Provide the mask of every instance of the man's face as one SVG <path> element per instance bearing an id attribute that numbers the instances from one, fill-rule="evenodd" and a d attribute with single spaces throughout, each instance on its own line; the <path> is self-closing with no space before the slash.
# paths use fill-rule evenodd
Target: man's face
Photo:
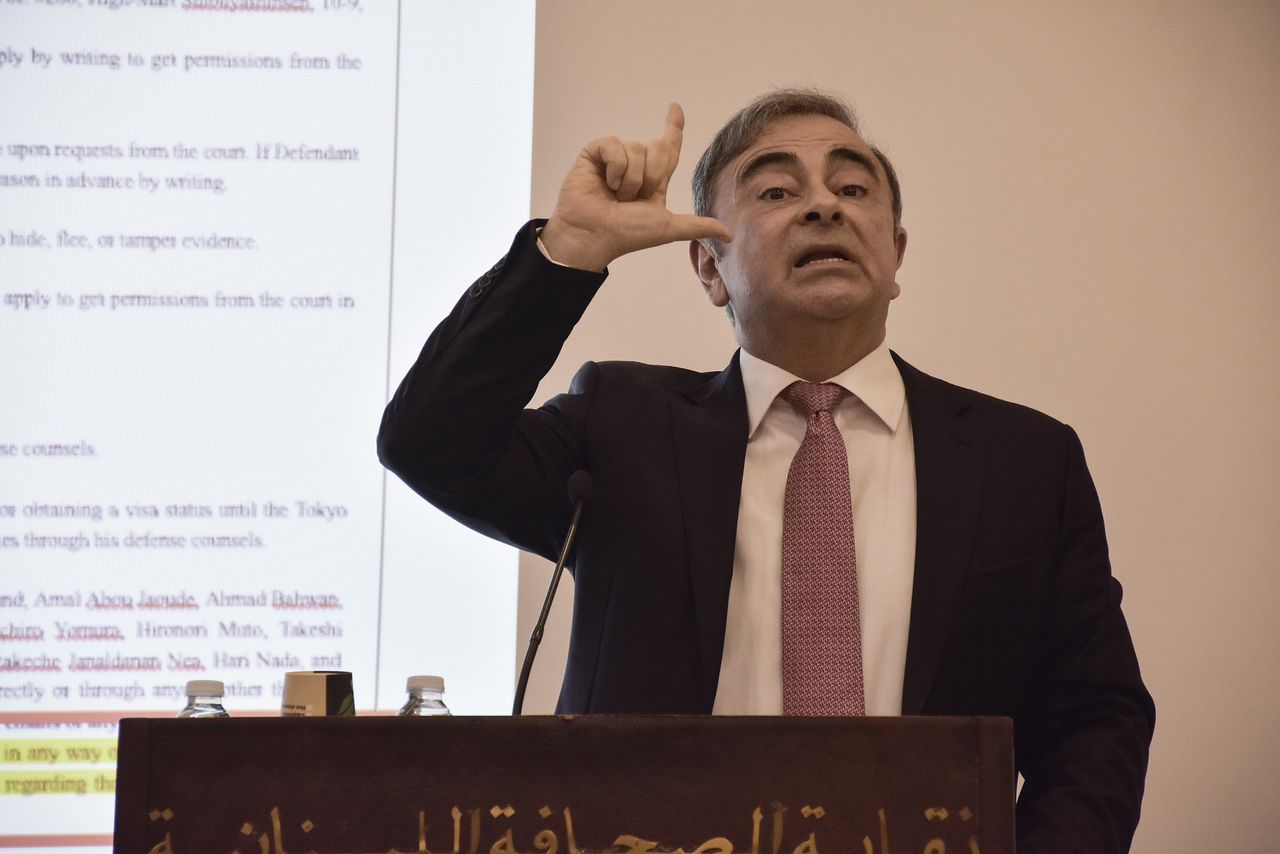
<path id="1" fill-rule="evenodd" d="M 868 145 L 851 129 L 828 116 L 798 115 L 775 120 L 751 146 L 723 168 L 714 180 L 714 214 L 734 232 L 719 261 L 697 243 L 692 257 L 713 304 L 732 305 L 740 342 L 763 334 L 775 339 L 792 331 L 799 334 L 814 321 L 851 322 L 854 328 L 882 331 L 890 301 L 900 293 L 894 277 L 905 253 L 906 231 L 894 226 L 889 179 Z"/>

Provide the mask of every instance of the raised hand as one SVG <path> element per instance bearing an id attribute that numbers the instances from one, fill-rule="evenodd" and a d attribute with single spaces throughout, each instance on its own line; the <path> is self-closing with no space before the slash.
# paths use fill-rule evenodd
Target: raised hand
<path id="1" fill-rule="evenodd" d="M 615 259 L 630 252 L 677 241 L 711 238 L 727 241 L 733 237 L 728 228 L 714 218 L 672 213 L 666 206 L 667 186 L 679 160 L 683 137 L 684 115 L 679 103 L 670 104 L 662 137 L 647 142 L 621 141 L 614 136 L 593 141 L 582 149 L 561 186 L 555 210 L 540 236 L 549 255 L 558 262 L 582 269 L 602 270 Z"/>

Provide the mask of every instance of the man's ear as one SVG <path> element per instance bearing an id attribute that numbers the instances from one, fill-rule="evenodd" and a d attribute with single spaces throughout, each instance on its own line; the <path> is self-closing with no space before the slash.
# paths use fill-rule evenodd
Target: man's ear
<path id="1" fill-rule="evenodd" d="M 702 240 L 692 240 L 689 244 L 690 259 L 695 272 L 702 284 L 710 302 L 717 307 L 725 307 L 729 301 L 729 296 L 718 269 L 718 262 L 709 248 Z"/>
<path id="2" fill-rule="evenodd" d="M 895 273 L 901 266 L 904 260 L 907 243 L 907 232 L 901 225 L 895 227 L 895 245 L 897 258 L 897 262 L 895 268 Z M 897 281 L 895 276 L 890 294 L 890 299 L 895 299 L 901 294 L 901 286 Z"/>

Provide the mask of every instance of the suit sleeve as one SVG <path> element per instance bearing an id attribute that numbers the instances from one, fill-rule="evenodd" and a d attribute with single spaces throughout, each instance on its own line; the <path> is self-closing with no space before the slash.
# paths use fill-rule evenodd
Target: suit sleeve
<path id="1" fill-rule="evenodd" d="M 558 356 L 564 342 L 606 276 L 550 263 L 535 245 L 540 220 L 527 224 L 517 235 L 508 254 L 471 286 L 432 334 L 385 409 L 376 443 L 380 461 L 426 500 L 477 531 L 553 559 L 571 512 L 565 488 L 570 475 L 584 464 L 578 427 L 590 403 L 593 371 L 586 369 L 575 382 L 575 390 L 538 409 L 524 409 Z"/>
<path id="2" fill-rule="evenodd" d="M 1132 640 L 1121 610 L 1121 586 L 1112 576 L 1099 500 L 1075 432 L 1068 428 L 1062 520 L 1045 633 L 1046 646 L 1036 706 L 1019 735 L 1019 766 L 1025 782 L 1017 806 L 1019 854 L 1105 854 L 1128 851 L 1138 821 L 1155 715 L 1154 705 L 1142 681 Z"/>

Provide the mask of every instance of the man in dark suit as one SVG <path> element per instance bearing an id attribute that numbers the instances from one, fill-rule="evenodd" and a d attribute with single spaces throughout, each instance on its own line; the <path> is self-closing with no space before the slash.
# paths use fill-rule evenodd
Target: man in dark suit
<path id="1" fill-rule="evenodd" d="M 846 107 L 825 95 L 784 90 L 758 99 L 722 128 L 695 171 L 695 216 L 670 213 L 664 198 L 681 146 L 683 115 L 673 104 L 662 137 L 645 143 L 598 140 L 584 148 L 565 180 L 552 218 L 524 227 L 506 257 L 474 284 L 433 334 L 387 408 L 378 441 L 382 461 L 427 499 L 474 529 L 550 558 L 558 551 L 570 512 L 564 484 L 579 468 L 592 472 L 595 492 L 577 549 L 572 636 L 559 707 L 562 712 L 776 713 L 804 707 L 823 713 L 1008 715 L 1014 719 L 1016 762 L 1025 782 L 1017 807 L 1020 852 L 1127 851 L 1138 815 L 1155 710 L 1141 680 L 1110 566 L 1098 500 L 1074 431 L 1045 415 L 941 382 L 914 369 L 885 347 L 885 321 L 906 245 L 898 183 L 887 158 L 864 141 Z M 533 410 L 524 408 L 617 256 L 677 240 L 689 240 L 692 264 L 712 303 L 729 309 L 741 349 L 719 374 L 629 363 L 588 363 L 566 393 Z M 792 639 L 795 531 L 819 530 L 822 556 L 849 547 L 849 566 L 830 573 L 843 605 L 796 619 L 820 626 L 812 645 L 837 653 L 815 658 Z M 791 486 L 798 458 L 812 440 L 822 442 L 843 499 L 819 502 L 823 518 L 793 521 Z M 793 707 L 795 656 L 841 691 L 853 680 L 855 691 L 826 705 Z M 806 410 L 791 398 L 791 387 L 835 390 L 834 402 Z M 851 616 L 853 632 L 822 632 Z"/>

